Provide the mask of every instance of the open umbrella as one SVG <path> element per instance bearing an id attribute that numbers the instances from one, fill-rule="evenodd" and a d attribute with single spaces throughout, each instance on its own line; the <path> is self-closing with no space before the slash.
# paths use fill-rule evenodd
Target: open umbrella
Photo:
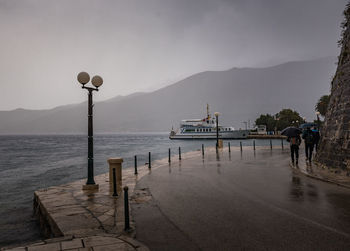
<path id="1" fill-rule="evenodd" d="M 289 137 L 295 137 L 301 134 L 302 133 L 301 129 L 294 127 L 288 127 L 284 129 L 281 132 L 281 134 L 286 136 Z"/>
<path id="2" fill-rule="evenodd" d="M 305 123 L 300 125 L 299 127 L 302 129 L 306 129 L 307 127 L 311 127 L 309 128 L 314 127 L 318 127 L 318 124 L 310 122 L 311 123 Z"/>

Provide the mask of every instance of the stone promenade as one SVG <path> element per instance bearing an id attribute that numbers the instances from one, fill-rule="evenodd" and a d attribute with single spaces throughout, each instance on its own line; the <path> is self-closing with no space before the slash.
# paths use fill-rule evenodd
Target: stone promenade
<path id="1" fill-rule="evenodd" d="M 36 191 L 34 195 L 34 212 L 38 217 L 40 222 L 42 234 L 50 239 L 41 242 L 29 244 L 25 247 L 7 248 L 1 250 L 46 250 L 50 251 L 63 250 L 148 250 L 148 248 L 134 239 L 135 233 L 135 224 L 130 213 L 130 229 L 124 231 L 124 196 L 123 187 L 127 185 L 130 196 L 134 193 L 136 182 L 144 176 L 150 174 L 158 167 L 168 162 L 167 159 L 152 161 L 152 169 L 148 169 L 148 165 L 143 165 L 138 168 L 138 174 L 135 176 L 133 168 L 127 168 L 122 170 L 122 184 L 117 185 L 118 196 L 113 198 L 109 183 L 109 173 L 107 173 L 95 176 L 95 182 L 100 185 L 98 191 L 81 190 L 87 180 L 81 180 L 60 186 L 56 186 Z M 183 158 L 191 158 L 198 155 L 198 152 L 183 153 Z"/>
<path id="2" fill-rule="evenodd" d="M 202 163 L 202 158 L 200 150 L 188 153 L 183 153 L 183 162 L 177 160 L 177 156 L 173 156 L 171 165 L 169 165 L 167 158 L 152 163 L 152 170 L 147 165 L 138 167 L 138 175 L 134 174 L 134 168 L 123 169 L 122 184 L 118 184 L 118 197 L 113 197 L 109 186 L 109 173 L 95 176 L 95 180 L 99 187 L 98 191 L 81 190 L 85 180 L 81 180 L 64 185 L 52 187 L 35 192 L 34 204 L 35 214 L 39 217 L 42 231 L 49 239 L 36 243 L 28 244 L 27 246 L 0 250 L 107 250 L 149 250 L 146 246 L 135 239 L 136 231 L 135 224 L 131 215 L 130 229 L 124 231 L 124 198 L 122 187 L 128 186 L 129 196 L 134 204 L 141 204 L 152 199 L 147 191 L 135 190 L 138 181 L 146 176 L 152 176 L 152 172 L 161 167 L 178 165 L 183 168 L 192 163 Z M 331 170 L 325 169 L 314 164 L 308 165 L 301 159 L 298 166 L 289 165 L 291 168 L 308 176 L 350 188 L 350 179 L 346 173 L 336 173 Z M 206 149 L 205 157 L 215 156 L 215 149 Z M 243 153 L 253 153 L 253 148 L 247 146 L 243 148 Z M 279 155 L 279 147 L 275 147 L 270 153 Z M 269 152 L 267 147 L 259 147 L 257 151 Z M 218 166 L 217 159 L 213 162 L 208 162 L 208 165 Z M 225 148 L 219 150 L 219 155 L 229 151 Z M 232 147 L 233 154 L 239 152 L 239 148 Z M 284 152 L 285 158 L 290 157 L 285 153 L 289 151 L 286 145 Z M 220 164 L 224 167 L 226 162 L 222 159 Z"/>

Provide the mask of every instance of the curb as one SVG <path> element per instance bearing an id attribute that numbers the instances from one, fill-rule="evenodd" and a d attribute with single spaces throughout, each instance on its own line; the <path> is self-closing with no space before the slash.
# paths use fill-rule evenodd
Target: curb
<path id="1" fill-rule="evenodd" d="M 307 173 L 306 173 L 299 169 L 301 168 L 295 168 L 293 165 L 289 164 L 290 168 L 291 168 L 304 175 L 307 177 L 317 180 L 332 184 L 349 189 L 350 189 L 350 186 L 348 185 L 343 184 L 335 181 L 320 177 Z M 317 165 L 317 163 L 314 164 Z"/>

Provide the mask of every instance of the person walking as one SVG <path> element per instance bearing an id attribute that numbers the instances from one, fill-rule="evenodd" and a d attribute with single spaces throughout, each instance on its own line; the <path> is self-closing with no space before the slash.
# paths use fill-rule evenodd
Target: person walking
<path id="1" fill-rule="evenodd" d="M 287 141 L 291 142 L 290 143 L 290 147 L 291 155 L 292 164 L 294 165 L 294 159 L 296 164 L 297 165 L 298 165 L 299 151 L 299 145 L 301 144 L 301 140 L 300 135 L 295 135 L 297 136 L 290 137 L 289 136 Z"/>
<path id="2" fill-rule="evenodd" d="M 318 146 L 320 138 L 320 134 L 316 127 L 315 126 L 312 130 L 312 133 L 313 131 L 315 137 L 314 141 L 315 145 L 315 150 L 317 153 L 318 149 Z"/>
<path id="3" fill-rule="evenodd" d="M 315 137 L 314 133 L 311 129 L 310 127 L 306 127 L 308 128 L 303 132 L 302 137 L 304 139 L 305 145 L 305 149 L 306 161 L 309 161 L 310 164 L 312 160 L 312 154 L 315 142 Z"/>

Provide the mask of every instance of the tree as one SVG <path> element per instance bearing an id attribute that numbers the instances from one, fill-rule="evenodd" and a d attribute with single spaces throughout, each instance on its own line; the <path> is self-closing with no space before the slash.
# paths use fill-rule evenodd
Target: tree
<path id="1" fill-rule="evenodd" d="M 276 124 L 277 130 L 279 130 L 280 131 L 289 126 L 294 126 L 298 127 L 300 124 L 304 123 L 304 119 L 301 117 L 300 117 L 299 113 L 290 109 L 284 109 L 277 113 L 276 116 L 277 121 Z"/>
<path id="2" fill-rule="evenodd" d="M 330 98 L 330 95 L 323 95 L 318 101 L 315 107 L 315 110 L 319 112 L 321 116 L 323 116 L 324 117 L 327 111 L 328 106 Z"/>
<path id="3" fill-rule="evenodd" d="M 272 115 L 269 114 L 263 115 L 263 113 L 260 117 L 255 120 L 255 124 L 258 125 L 265 125 L 267 131 L 273 131 L 275 127 L 276 123 L 276 121 Z"/>

